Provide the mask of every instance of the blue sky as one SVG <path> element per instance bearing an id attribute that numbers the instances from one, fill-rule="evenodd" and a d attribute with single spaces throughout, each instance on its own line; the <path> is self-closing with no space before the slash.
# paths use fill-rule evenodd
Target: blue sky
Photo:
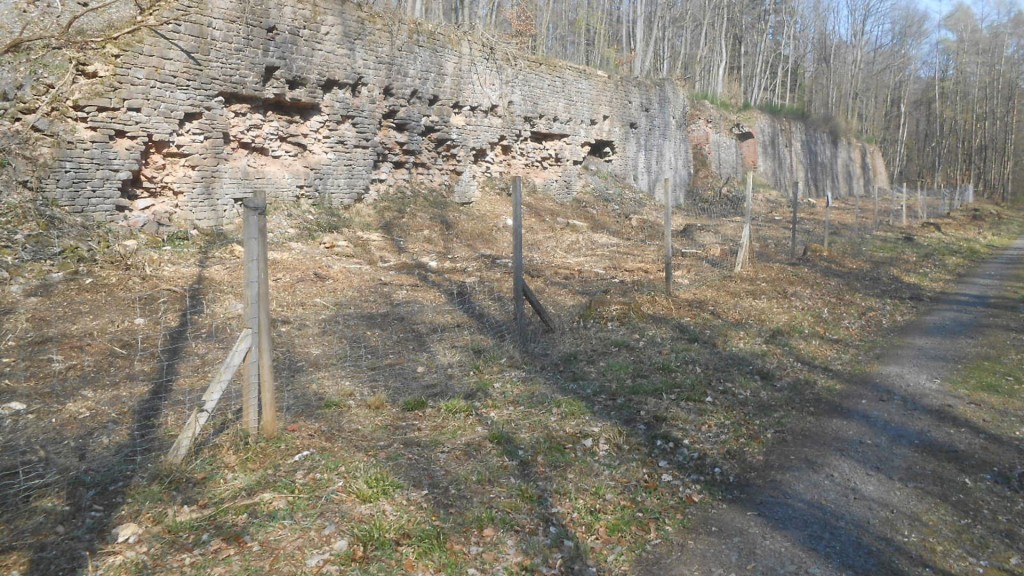
<path id="1" fill-rule="evenodd" d="M 937 16 L 945 15 L 951 8 L 957 4 L 959 0 L 919 0 L 919 4 L 927 9 Z M 1024 0 L 1010 0 L 1015 4 L 1023 9 L 1024 9 Z M 969 0 L 966 1 L 970 4 Z"/>

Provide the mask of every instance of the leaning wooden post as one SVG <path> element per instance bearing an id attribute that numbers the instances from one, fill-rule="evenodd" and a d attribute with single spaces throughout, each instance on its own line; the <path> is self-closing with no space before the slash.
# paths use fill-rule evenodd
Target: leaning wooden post
<path id="1" fill-rule="evenodd" d="M 252 336 L 249 349 L 242 366 L 242 426 L 246 433 L 254 435 L 258 432 L 259 416 L 259 384 L 260 380 L 258 335 L 259 331 L 259 227 L 258 220 L 259 204 L 254 197 L 243 200 L 243 225 L 244 271 L 245 280 L 244 287 L 246 318 Z"/>
<path id="2" fill-rule="evenodd" d="M 673 259 L 672 236 L 672 202 L 670 184 L 669 178 L 664 178 L 664 230 L 665 252 L 664 260 L 666 293 L 671 296 L 673 289 Z"/>
<path id="3" fill-rule="evenodd" d="M 791 241 L 791 260 L 796 260 L 797 254 L 797 230 L 798 220 L 799 200 L 801 188 L 801 182 L 798 180 L 794 189 L 792 199 Z"/>
<path id="4" fill-rule="evenodd" d="M 520 344 L 525 344 L 526 337 L 525 330 L 524 275 L 523 252 L 522 221 L 522 179 L 519 175 L 513 178 L 512 188 L 513 202 L 513 292 L 514 316 L 516 331 Z"/>

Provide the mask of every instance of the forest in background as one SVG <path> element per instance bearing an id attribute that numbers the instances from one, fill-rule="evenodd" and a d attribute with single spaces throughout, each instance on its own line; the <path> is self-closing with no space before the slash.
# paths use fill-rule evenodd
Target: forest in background
<path id="1" fill-rule="evenodd" d="M 959 4 L 937 17 L 921 3 L 888 0 L 366 0 L 377 8 L 396 10 L 414 18 L 451 24 L 507 38 L 537 56 L 555 58 L 617 74 L 645 78 L 673 78 L 683 83 L 693 96 L 729 108 L 750 107 L 816 122 L 838 136 L 855 136 L 881 145 L 894 183 L 940 187 L 973 185 L 981 196 L 1008 202 L 1017 194 L 1012 183 L 1021 175 L 1023 150 L 1017 145 L 1024 76 L 1024 11 L 1009 0 L 982 0 Z"/>

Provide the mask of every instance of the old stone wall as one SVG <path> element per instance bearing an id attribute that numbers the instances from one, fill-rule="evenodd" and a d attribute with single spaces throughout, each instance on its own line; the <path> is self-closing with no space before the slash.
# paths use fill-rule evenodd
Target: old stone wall
<path id="1" fill-rule="evenodd" d="M 47 191 L 73 211 L 90 212 L 107 219 L 119 218 L 118 211 L 142 212 L 160 222 L 183 220 L 210 227 L 236 217 L 235 202 L 261 188 L 272 198 L 311 197 L 345 204 L 378 194 L 382 189 L 414 180 L 452 187 L 458 196 L 471 200 L 481 179 L 521 173 L 556 193 L 573 193 L 582 169 L 603 169 L 643 189 L 649 189 L 665 175 L 689 173 L 690 149 L 685 130 L 686 99 L 676 84 L 628 82 L 569 65 L 535 62 L 511 51 L 447 29 L 390 20 L 349 3 L 320 0 L 184 0 L 173 7 L 177 19 L 124 48 L 112 73 L 97 80 L 77 98 L 78 131 L 61 151 Z"/>
<path id="2" fill-rule="evenodd" d="M 615 79 L 590 69 L 526 58 L 507 47 L 446 28 L 385 17 L 352 3 L 334 0 L 179 0 L 166 9 L 167 24 L 142 32 L 115 48 L 109 65 L 92 65 L 92 78 L 75 86 L 74 117 L 43 190 L 70 210 L 155 229 L 176 224 L 215 226 L 237 219 L 237 202 L 259 188 L 276 199 L 308 198 L 347 205 L 413 181 L 451 188 L 457 200 L 472 201 L 483 179 L 520 174 L 555 194 L 572 194 L 580 188 L 582 170 L 602 170 L 643 190 L 654 191 L 664 177 L 670 177 L 676 196 L 688 185 L 694 150 L 707 154 L 717 172 L 737 177 L 755 167 L 777 188 L 798 177 L 808 183 L 808 194 L 857 192 L 885 176 L 876 150 L 851 142 L 838 141 L 799 124 L 763 117 L 746 133 L 712 122 L 693 128 L 684 92 L 675 83 Z"/>

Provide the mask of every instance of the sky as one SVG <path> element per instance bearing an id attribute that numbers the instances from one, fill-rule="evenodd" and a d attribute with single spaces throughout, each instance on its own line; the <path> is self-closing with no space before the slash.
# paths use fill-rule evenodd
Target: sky
<path id="1" fill-rule="evenodd" d="M 955 6 L 960 0 L 918 0 L 919 4 L 924 7 L 937 16 L 943 15 L 949 12 L 951 8 Z M 1011 0 L 1013 4 L 1015 4 L 1024 10 L 1024 0 Z M 966 0 L 970 4 L 970 0 Z"/>

